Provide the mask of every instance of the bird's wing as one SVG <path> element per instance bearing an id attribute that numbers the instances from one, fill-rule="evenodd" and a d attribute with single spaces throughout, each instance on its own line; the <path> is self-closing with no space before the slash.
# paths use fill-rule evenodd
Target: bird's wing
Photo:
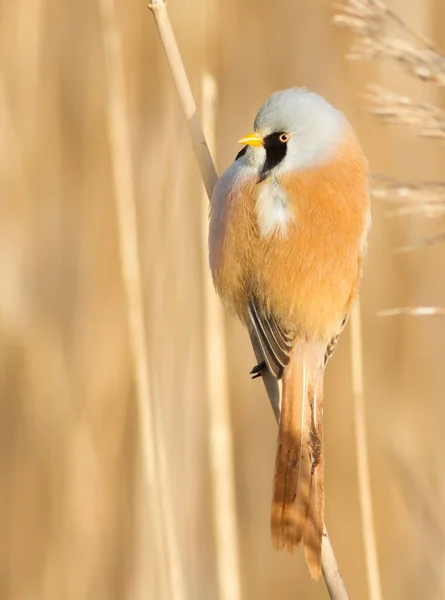
<path id="1" fill-rule="evenodd" d="M 266 315 L 260 310 L 254 299 L 249 300 L 249 311 L 250 319 L 262 349 L 265 361 L 270 372 L 278 379 L 282 378 L 283 371 L 290 359 L 290 352 L 292 348 L 295 336 L 283 330 L 272 314 Z"/>

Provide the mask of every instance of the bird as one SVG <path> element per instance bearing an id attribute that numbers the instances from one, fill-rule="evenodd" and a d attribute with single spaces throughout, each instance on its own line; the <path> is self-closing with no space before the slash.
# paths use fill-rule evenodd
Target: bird
<path id="1" fill-rule="evenodd" d="M 371 219 L 370 212 L 368 162 L 352 127 L 345 115 L 316 93 L 300 86 L 274 92 L 259 109 L 254 122 L 254 131 L 238 140 L 244 147 L 218 180 L 211 198 L 208 247 L 210 268 L 215 288 L 224 305 L 237 316 L 259 343 L 264 358 L 251 372 L 260 377 L 266 368 L 277 380 L 281 380 L 281 407 L 271 509 L 271 535 L 274 548 L 294 553 L 302 542 L 309 572 L 313 579 L 320 578 L 324 516 L 323 379 L 326 365 L 335 348 L 358 294 Z"/>

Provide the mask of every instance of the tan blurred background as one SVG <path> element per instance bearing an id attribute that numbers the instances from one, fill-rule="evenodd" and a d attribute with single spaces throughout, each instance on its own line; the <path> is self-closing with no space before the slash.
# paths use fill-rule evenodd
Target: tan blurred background
<path id="1" fill-rule="evenodd" d="M 140 475 L 141 457 L 125 305 L 119 262 L 117 227 L 106 117 L 107 90 L 100 11 L 95 1 L 0 0 L 0 323 L 1 327 L 0 472 L 0 600 L 167 599 L 157 576 L 161 559 L 153 550 Z M 217 598 L 217 590 L 209 472 L 208 425 L 204 378 L 201 185 L 181 111 L 151 15 L 142 1 L 116 2 L 123 44 L 145 300 L 151 394 L 167 451 L 168 485 L 188 600 Z M 367 410 L 376 528 L 383 589 L 386 600 L 445 598 L 444 378 L 445 324 L 442 319 L 377 318 L 377 310 L 400 305 L 443 305 L 445 277 L 441 244 L 407 255 L 392 252 L 399 243 L 416 240 L 429 224 L 420 219 L 387 219 L 387 207 L 374 202 L 372 233 L 362 293 Z M 236 140 L 250 129 L 257 109 L 272 90 L 297 84 L 309 86 L 344 111 L 357 129 L 374 172 L 414 181 L 440 179 L 444 172 L 445 154 L 439 143 L 418 140 L 399 128 L 384 128 L 360 111 L 365 83 L 378 81 L 402 93 L 441 102 L 438 92 L 385 65 L 353 64 L 345 59 L 351 36 L 331 25 L 333 11 L 328 0 L 225 0 L 170 0 L 169 9 L 198 103 L 203 69 L 215 76 L 218 91 L 216 132 L 218 169 L 225 169 L 238 151 Z M 261 383 L 248 377 L 254 358 L 245 332 L 232 317 L 226 319 L 235 458 L 241 573 L 244 599 L 328 598 L 324 585 L 311 582 L 301 554 L 293 558 L 273 552 L 269 538 L 269 512 L 276 426 Z M 327 496 L 326 521 L 351 598 L 366 599 L 367 593 L 357 488 L 348 332 L 328 369 L 325 414 Z M 413 27 L 440 44 L 445 34 L 444 0 L 397 0 L 391 4 Z"/>

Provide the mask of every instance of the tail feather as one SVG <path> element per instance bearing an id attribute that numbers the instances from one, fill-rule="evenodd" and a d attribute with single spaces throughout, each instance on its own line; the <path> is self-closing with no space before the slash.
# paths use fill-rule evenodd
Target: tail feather
<path id="1" fill-rule="evenodd" d="M 322 372 L 319 368 L 314 375 L 315 379 L 313 390 L 310 396 L 311 410 L 310 450 L 312 459 L 312 476 L 308 510 L 303 540 L 306 560 L 311 576 L 318 581 L 321 573 L 321 563 L 322 537 L 324 529 L 324 485 L 323 440 L 323 417 Z"/>
<path id="2" fill-rule="evenodd" d="M 312 577 L 318 579 L 321 568 L 321 547 L 323 528 L 323 509 L 324 501 L 322 435 L 322 386 L 324 347 L 320 344 L 305 342 L 298 342 L 292 351 L 290 362 L 284 370 L 280 427 L 275 472 L 271 520 L 272 539 L 275 547 L 294 552 L 303 539 L 306 559 Z"/>

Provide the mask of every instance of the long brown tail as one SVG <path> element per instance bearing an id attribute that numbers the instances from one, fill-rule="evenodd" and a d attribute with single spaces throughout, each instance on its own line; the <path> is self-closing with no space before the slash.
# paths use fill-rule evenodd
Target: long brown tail
<path id="1" fill-rule="evenodd" d="M 325 346 L 312 342 L 297 342 L 292 350 L 290 362 L 284 371 L 283 380 L 281 415 L 275 471 L 271 521 L 272 540 L 276 548 L 294 552 L 303 539 L 306 560 L 311 576 L 315 579 L 319 578 L 321 571 L 321 551 L 324 523 L 323 519 L 324 499 L 322 427 L 323 403 L 323 367 Z"/>

